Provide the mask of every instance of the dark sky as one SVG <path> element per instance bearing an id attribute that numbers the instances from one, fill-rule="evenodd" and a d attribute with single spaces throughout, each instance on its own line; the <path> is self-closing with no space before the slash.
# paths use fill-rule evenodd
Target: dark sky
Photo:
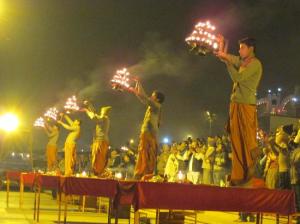
<path id="1" fill-rule="evenodd" d="M 131 68 L 132 73 L 140 77 L 148 93 L 155 89 L 160 90 L 166 94 L 160 138 L 168 136 L 178 141 L 189 134 L 196 137 L 208 134 L 208 124 L 203 114 L 207 109 L 218 115 L 213 127 L 214 133 L 221 133 L 227 117 L 227 107 L 232 83 L 222 63 L 212 56 L 202 57 L 190 54 L 184 40 L 199 20 L 211 19 L 217 27 L 218 31 L 230 40 L 230 52 L 237 53 L 237 40 L 248 35 L 258 39 L 257 54 L 264 66 L 264 75 L 259 90 L 259 95 L 263 96 L 268 88 L 282 87 L 288 93 L 292 93 L 295 85 L 300 85 L 300 37 L 300 1 L 296 0 L 237 1 L 153 0 L 132 0 L 128 1 L 112 0 L 9 0 L 0 2 L 0 110 L 5 111 L 13 108 L 20 113 L 24 127 L 30 127 L 34 119 L 43 114 L 48 107 L 58 105 L 75 92 L 82 98 L 92 99 L 96 106 L 113 105 L 113 110 L 111 116 L 112 122 L 110 134 L 112 145 L 118 146 L 131 138 L 137 139 L 145 108 L 133 95 L 113 91 L 108 83 L 116 69 L 125 66 Z M 87 147 L 90 142 L 94 125 L 84 115 L 79 115 L 83 120 L 83 132 L 79 147 Z M 35 130 L 35 148 L 42 148 L 45 140 L 41 132 Z"/>

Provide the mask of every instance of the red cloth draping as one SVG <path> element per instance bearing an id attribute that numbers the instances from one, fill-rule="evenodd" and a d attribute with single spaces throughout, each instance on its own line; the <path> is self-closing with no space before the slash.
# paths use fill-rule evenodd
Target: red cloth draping
<path id="1" fill-rule="evenodd" d="M 75 177 L 63 177 L 61 178 L 61 182 L 62 192 L 63 192 L 68 195 L 74 194 L 75 195 L 85 195 L 101 197 L 105 197 L 114 198 L 117 192 L 117 181 L 108 179 L 91 178 Z"/>
<path id="2" fill-rule="evenodd" d="M 36 173 L 21 173 L 21 177 L 20 178 L 22 179 L 24 186 L 26 186 L 33 187 L 35 182 L 35 178 L 36 178 L 38 174 Z"/>
<path id="3" fill-rule="evenodd" d="M 295 192 L 288 190 L 274 190 L 263 188 L 243 188 L 233 187 L 225 188 L 214 186 L 171 183 L 138 182 L 130 181 L 119 181 L 108 179 L 73 177 L 67 177 L 40 175 L 33 173 L 22 173 L 21 177 L 25 186 L 33 186 L 35 179 L 37 179 L 41 187 L 53 189 L 60 183 L 60 189 L 66 194 L 97 196 L 98 197 L 108 197 L 114 199 L 114 206 L 129 204 L 133 204 L 136 210 L 141 209 L 155 209 L 153 208 L 168 209 L 196 210 L 219 211 L 259 212 L 283 214 L 286 215 L 292 214 L 296 212 L 295 207 Z M 6 172 L 7 176 L 11 179 L 19 177 L 17 172 Z"/>
<path id="4" fill-rule="evenodd" d="M 174 209 L 197 210 L 224 211 L 260 212 L 275 213 L 286 215 L 295 213 L 295 194 L 293 191 L 285 190 L 273 190 L 262 188 L 257 189 L 243 188 L 224 188 L 215 186 L 197 185 L 170 183 L 161 183 L 139 182 L 137 185 L 137 192 L 135 200 L 135 209 L 159 208 L 164 209 Z"/>
<path id="5" fill-rule="evenodd" d="M 133 181 L 119 181 L 118 184 L 117 189 L 117 193 L 114 199 L 114 207 L 116 208 L 120 205 L 130 205 L 136 203 L 134 202 L 135 198 L 137 182 Z"/>
<path id="6" fill-rule="evenodd" d="M 6 171 L 6 178 L 10 180 L 18 180 L 19 181 L 20 180 L 20 176 L 21 172 L 19 171 Z"/>
<path id="7" fill-rule="evenodd" d="M 18 171 L 6 171 L 6 175 L 7 179 L 11 180 L 15 180 L 18 181 L 22 180 L 22 181 L 25 187 L 26 186 L 32 187 L 34 185 L 35 179 L 37 175 L 37 173 L 33 173 L 31 172 L 27 173 Z"/>
<path id="8" fill-rule="evenodd" d="M 37 183 L 41 188 L 52 189 L 59 189 L 60 185 L 60 176 L 44 175 L 38 175 L 37 178 Z"/>

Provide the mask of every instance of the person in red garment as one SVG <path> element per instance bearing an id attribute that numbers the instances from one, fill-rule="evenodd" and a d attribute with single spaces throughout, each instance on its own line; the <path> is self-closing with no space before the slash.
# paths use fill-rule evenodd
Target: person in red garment
<path id="1" fill-rule="evenodd" d="M 54 172 L 57 167 L 57 143 L 59 136 L 59 129 L 57 125 L 55 124 L 52 125 L 46 122 L 45 123 L 44 129 L 48 137 L 48 141 L 46 149 L 47 167 L 47 172 Z"/>
<path id="2" fill-rule="evenodd" d="M 96 127 L 93 139 L 92 148 L 92 156 L 91 154 L 92 159 L 91 163 L 94 174 L 94 175 L 99 176 L 102 174 L 107 164 L 107 156 L 109 145 L 109 139 L 108 132 L 109 134 L 110 121 L 109 114 L 111 110 L 111 106 L 105 106 L 107 107 L 102 107 L 100 110 L 100 114 L 97 113 L 89 109 L 85 110 L 87 114 L 91 119 L 95 121 L 96 125 Z"/>
<path id="3" fill-rule="evenodd" d="M 147 106 L 147 110 L 146 111 L 141 129 L 140 138 L 138 149 L 138 155 L 136 164 L 134 174 L 135 179 L 142 179 L 140 178 L 153 175 L 155 170 L 158 146 L 157 138 L 158 130 L 160 125 L 161 111 L 161 106 L 164 101 L 164 94 L 158 91 L 154 91 L 150 97 L 146 94 L 140 82 L 137 80 L 137 85 L 133 91 L 138 98 L 139 98 L 141 102 Z"/>
<path id="4" fill-rule="evenodd" d="M 74 173 L 75 164 L 76 160 L 76 143 L 80 135 L 81 125 L 81 121 L 77 119 L 73 121 L 69 116 L 65 115 L 64 116 L 65 120 L 66 118 L 67 124 L 61 121 L 58 121 L 59 125 L 60 124 L 66 129 L 70 131 L 66 139 L 64 148 L 65 154 L 65 176 L 72 176 Z"/>

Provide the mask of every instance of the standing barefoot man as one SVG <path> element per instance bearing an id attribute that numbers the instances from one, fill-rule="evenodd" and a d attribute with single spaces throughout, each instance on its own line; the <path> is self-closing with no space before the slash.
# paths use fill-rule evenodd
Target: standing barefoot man
<path id="1" fill-rule="evenodd" d="M 228 54 L 223 51 L 216 52 L 216 54 L 226 65 L 229 74 L 233 82 L 233 87 L 231 97 L 229 117 L 229 129 L 232 145 L 232 160 L 231 183 L 234 185 L 239 185 L 244 184 L 250 180 L 253 176 L 255 162 L 259 154 L 256 138 L 257 124 L 256 99 L 256 92 L 262 76 L 262 64 L 255 56 L 255 52 L 256 46 L 255 39 L 251 38 L 245 38 L 239 41 L 239 57 Z M 221 38 L 221 43 L 223 39 Z"/>

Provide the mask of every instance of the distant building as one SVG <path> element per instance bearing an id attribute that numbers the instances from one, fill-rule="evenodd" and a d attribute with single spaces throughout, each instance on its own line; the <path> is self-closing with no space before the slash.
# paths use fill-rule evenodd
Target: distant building
<path id="1" fill-rule="evenodd" d="M 262 129 L 266 131 L 275 131 L 276 127 L 280 125 L 288 124 L 292 123 L 297 124 L 300 117 L 300 86 L 296 86 L 293 94 L 288 95 L 284 97 L 281 88 L 278 88 L 276 92 L 269 90 L 267 96 L 258 100 L 257 105 L 259 124 Z"/>

